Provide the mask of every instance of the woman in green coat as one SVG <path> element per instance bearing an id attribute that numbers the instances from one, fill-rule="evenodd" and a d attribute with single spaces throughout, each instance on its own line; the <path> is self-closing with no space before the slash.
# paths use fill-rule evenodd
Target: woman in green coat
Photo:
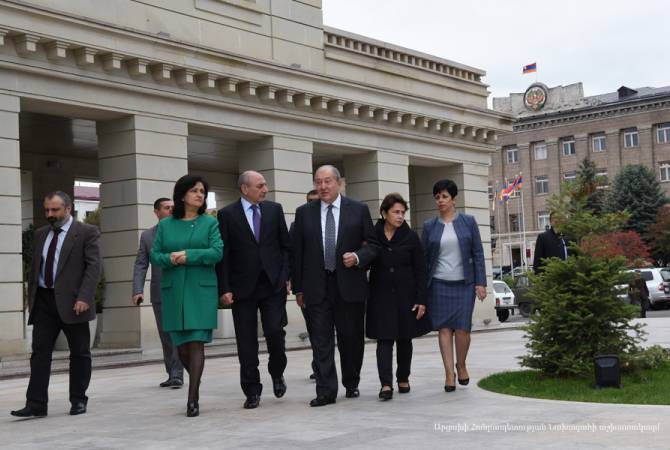
<path id="1" fill-rule="evenodd" d="M 189 374 L 189 390 L 187 408 L 187 417 L 199 416 L 199 387 L 204 365 L 204 343 L 212 341 L 212 329 L 217 327 L 218 292 L 215 265 L 221 260 L 223 247 L 217 220 L 205 213 L 208 184 L 201 176 L 185 175 L 176 182 L 173 196 L 174 206 L 173 215 L 160 221 L 151 252 L 151 263 L 162 268 L 161 295 L 163 306 L 162 324 L 166 332 L 170 332 L 173 343 L 177 347 L 180 359 Z"/>

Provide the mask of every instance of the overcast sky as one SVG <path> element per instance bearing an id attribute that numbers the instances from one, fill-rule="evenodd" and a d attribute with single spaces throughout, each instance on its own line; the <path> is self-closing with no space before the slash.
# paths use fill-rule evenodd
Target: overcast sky
<path id="1" fill-rule="evenodd" d="M 511 92 L 523 92 L 536 78 L 535 74 L 522 75 L 522 66 L 535 62 L 538 66 L 537 80 L 552 87 L 582 81 L 586 96 L 615 91 L 622 85 L 633 87 L 670 85 L 670 3 L 666 0 L 533 0 L 323 0 L 324 24 L 438 56 L 485 70 L 488 74 L 484 79 L 494 97 L 506 96 Z"/>

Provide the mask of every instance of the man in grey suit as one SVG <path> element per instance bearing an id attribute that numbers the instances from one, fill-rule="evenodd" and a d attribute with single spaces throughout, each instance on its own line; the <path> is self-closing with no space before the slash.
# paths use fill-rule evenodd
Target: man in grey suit
<path id="1" fill-rule="evenodd" d="M 179 359 L 177 351 L 171 340 L 169 333 L 165 332 L 162 325 L 162 304 L 160 290 L 161 268 L 151 265 L 151 281 L 150 290 L 152 306 L 162 346 L 165 367 L 168 375 L 168 379 L 160 383 L 160 387 L 179 388 L 183 385 L 183 367 Z M 138 305 L 144 301 L 144 287 L 147 271 L 150 264 L 150 254 L 157 228 L 157 225 L 141 233 L 140 244 L 134 266 L 133 281 L 133 293 L 132 300 L 133 304 Z M 154 203 L 154 213 L 159 221 L 171 215 L 174 204 L 170 198 L 159 198 Z"/>
<path id="2" fill-rule="evenodd" d="M 19 417 L 42 417 L 47 415 L 48 389 L 53 349 L 57 337 L 62 330 L 66 335 L 70 352 L 70 378 L 69 397 L 71 404 L 70 415 L 86 414 L 88 398 L 86 393 L 91 377 L 90 331 L 88 322 L 95 318 L 95 294 L 101 272 L 101 260 L 99 246 L 99 232 L 97 227 L 76 221 L 71 215 L 72 199 L 64 192 L 56 191 L 45 196 L 44 209 L 48 224 L 35 231 L 32 265 L 28 281 L 29 319 L 28 323 L 33 325 L 33 335 L 30 379 L 26 396 L 26 407 L 16 411 L 11 411 L 12 415 Z"/>

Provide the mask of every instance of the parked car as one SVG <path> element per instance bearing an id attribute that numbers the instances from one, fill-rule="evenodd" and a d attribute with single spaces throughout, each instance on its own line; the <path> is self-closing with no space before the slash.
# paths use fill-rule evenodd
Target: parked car
<path id="1" fill-rule="evenodd" d="M 670 307 L 670 268 L 641 268 L 628 270 L 625 272 L 632 272 L 639 271 L 646 283 L 649 291 L 649 298 L 651 309 L 660 309 Z M 627 290 L 627 286 L 618 286 L 620 290 L 619 298 L 623 300 L 628 300 Z"/>
<path id="2" fill-rule="evenodd" d="M 533 310 L 533 300 L 528 296 L 528 292 L 530 285 L 530 281 L 527 275 L 524 274 L 519 276 L 515 279 L 515 284 L 512 290 L 515 296 L 515 300 L 520 314 L 524 317 L 528 318 Z"/>
<path id="3" fill-rule="evenodd" d="M 516 306 L 515 301 L 515 296 L 513 292 L 510 288 L 504 281 L 495 280 L 492 282 L 495 299 L 495 308 L 497 316 L 500 322 L 505 322 L 514 311 Z"/>

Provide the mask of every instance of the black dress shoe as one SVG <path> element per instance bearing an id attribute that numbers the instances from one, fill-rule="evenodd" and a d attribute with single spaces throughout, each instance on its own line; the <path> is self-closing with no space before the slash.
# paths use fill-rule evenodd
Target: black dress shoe
<path id="1" fill-rule="evenodd" d="M 316 398 L 310 401 L 310 406 L 313 407 L 318 407 L 336 403 L 336 399 L 322 396 L 317 396 Z"/>
<path id="2" fill-rule="evenodd" d="M 464 386 L 469 384 L 470 379 L 468 378 L 464 379 L 458 379 L 458 382 L 459 384 Z"/>
<path id="3" fill-rule="evenodd" d="M 384 390 L 383 388 L 382 388 L 379 393 L 379 398 L 384 401 L 392 399 L 393 395 L 393 389 Z"/>
<path id="4" fill-rule="evenodd" d="M 195 417 L 199 416 L 199 406 L 198 402 L 190 402 L 188 403 L 187 404 L 187 409 L 186 416 L 189 417 Z"/>
<path id="5" fill-rule="evenodd" d="M 398 385 L 398 392 L 401 394 L 409 393 L 411 389 L 409 384 L 406 386 L 402 386 Z"/>
<path id="6" fill-rule="evenodd" d="M 449 385 L 445 385 L 444 388 L 445 392 L 451 392 L 455 391 L 456 387 L 455 385 L 451 386 Z"/>
<path id="7" fill-rule="evenodd" d="M 316 380 L 316 376 L 315 373 L 311 373 L 309 376 L 309 379 L 312 380 Z"/>
<path id="8" fill-rule="evenodd" d="M 260 395 L 249 395 L 243 405 L 244 409 L 254 409 L 258 407 L 260 402 Z"/>
<path id="9" fill-rule="evenodd" d="M 286 392 L 287 388 L 283 375 L 282 377 L 276 378 L 272 380 L 273 382 L 273 391 L 276 398 L 280 398 L 283 397 Z"/>
<path id="10" fill-rule="evenodd" d="M 10 414 L 16 417 L 43 417 L 47 416 L 47 409 L 37 409 L 29 406 L 25 406 L 25 407 L 19 410 L 11 411 Z"/>
<path id="11" fill-rule="evenodd" d="M 87 412 L 87 407 L 86 403 L 82 402 L 76 402 L 72 404 L 72 405 L 69 412 L 70 415 L 78 415 L 83 414 Z"/>
<path id="12" fill-rule="evenodd" d="M 169 379 L 159 384 L 160 387 L 164 388 L 168 388 L 177 389 L 182 387 L 184 382 L 180 379 L 176 378 L 169 378 Z"/>
<path id="13" fill-rule="evenodd" d="M 346 390 L 345 397 L 348 398 L 358 398 L 360 395 L 359 389 L 357 388 L 347 388 Z"/>

